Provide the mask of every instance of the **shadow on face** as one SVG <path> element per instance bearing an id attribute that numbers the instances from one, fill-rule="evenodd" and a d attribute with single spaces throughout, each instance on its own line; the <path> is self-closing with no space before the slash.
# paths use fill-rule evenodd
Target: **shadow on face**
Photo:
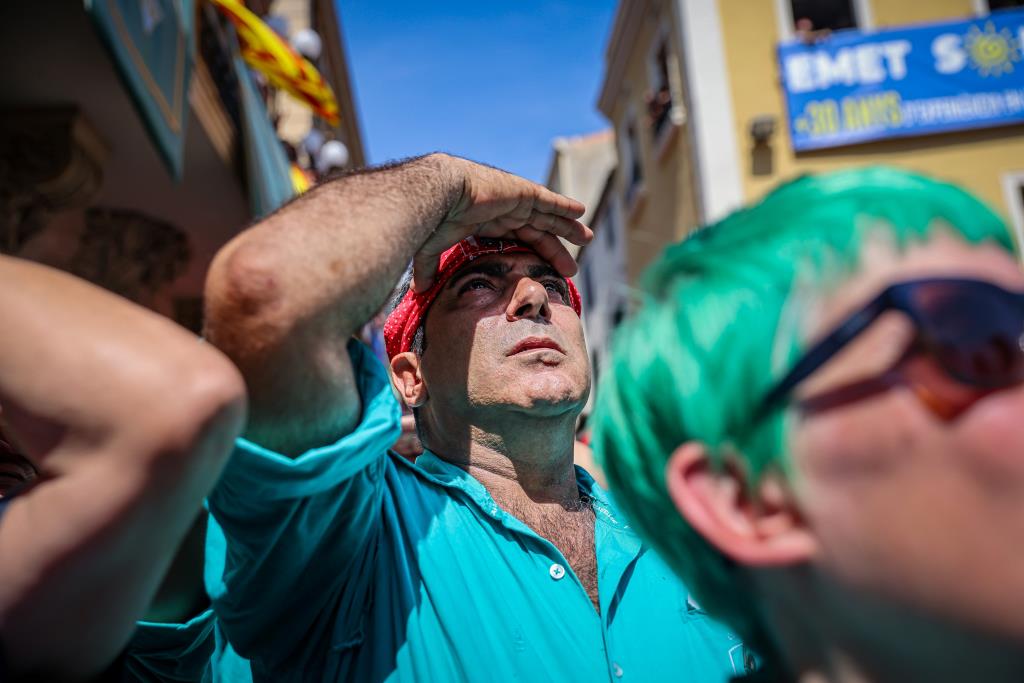
<path id="1" fill-rule="evenodd" d="M 581 322 L 570 303 L 566 281 L 548 264 L 535 254 L 515 253 L 484 256 L 469 263 L 450 278 L 430 308 L 425 324 L 426 347 L 417 367 L 423 388 L 407 403 L 420 403 L 419 416 L 429 432 L 457 440 L 468 439 L 467 424 L 498 432 L 513 419 L 574 421 L 590 393 L 590 371 Z"/>

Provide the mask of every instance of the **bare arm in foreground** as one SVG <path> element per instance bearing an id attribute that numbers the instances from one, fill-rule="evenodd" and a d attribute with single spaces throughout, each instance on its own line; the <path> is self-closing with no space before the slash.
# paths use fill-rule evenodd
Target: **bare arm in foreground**
<path id="1" fill-rule="evenodd" d="M 271 449 L 291 455 L 331 442 L 354 428 L 362 410 L 345 341 L 382 306 L 409 261 L 414 259 L 415 286 L 422 291 L 432 281 L 440 253 L 468 235 L 515 238 L 529 243 L 566 276 L 574 274 L 576 265 L 557 237 L 584 245 L 593 233 L 577 221 L 585 207 L 543 187 L 501 171 L 447 155 L 436 154 L 350 175 L 319 186 L 236 238 L 217 255 L 207 280 L 207 338 L 236 362 L 246 380 L 251 401 L 247 437 Z"/>
<path id="2" fill-rule="evenodd" d="M 12 500 L 0 522 L 0 643 L 11 672 L 48 679 L 88 677 L 103 669 L 123 648 L 148 604 L 209 488 L 215 482 L 245 417 L 244 386 L 237 372 L 221 354 L 167 320 L 61 272 L 0 255 L 0 395 L 6 429 L 39 472 L 39 479 Z"/>

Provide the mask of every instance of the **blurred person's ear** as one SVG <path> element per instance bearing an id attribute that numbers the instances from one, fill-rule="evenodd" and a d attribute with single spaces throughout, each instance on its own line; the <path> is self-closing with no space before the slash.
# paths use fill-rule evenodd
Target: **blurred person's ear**
<path id="1" fill-rule="evenodd" d="M 817 547 L 813 536 L 778 478 L 765 474 L 751 497 L 739 461 L 729 459 L 719 468 L 709 461 L 707 447 L 701 443 L 692 441 L 679 446 L 670 457 L 666 470 L 666 485 L 670 496 L 681 515 L 702 537 L 724 554 L 742 565 L 754 567 L 776 567 L 804 563 L 812 558 Z"/>
<path id="2" fill-rule="evenodd" d="M 411 408 L 418 408 L 427 400 L 428 394 L 427 389 L 421 374 L 421 359 L 413 352 L 407 351 L 395 355 L 390 362 L 392 383 L 395 389 L 406 405 Z"/>

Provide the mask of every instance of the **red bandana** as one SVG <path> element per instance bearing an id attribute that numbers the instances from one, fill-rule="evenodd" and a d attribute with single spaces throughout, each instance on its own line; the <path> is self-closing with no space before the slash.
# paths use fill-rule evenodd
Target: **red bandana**
<path id="1" fill-rule="evenodd" d="M 501 253 L 536 253 L 533 249 L 518 241 L 473 237 L 468 237 L 441 254 L 437 273 L 433 285 L 423 293 L 416 293 L 411 287 L 400 303 L 388 316 L 383 331 L 388 358 L 392 358 L 399 353 L 410 350 L 413 338 L 429 307 L 448 280 L 466 263 L 482 256 Z M 581 315 L 581 298 L 573 282 L 567 278 L 569 302 L 577 315 Z"/>

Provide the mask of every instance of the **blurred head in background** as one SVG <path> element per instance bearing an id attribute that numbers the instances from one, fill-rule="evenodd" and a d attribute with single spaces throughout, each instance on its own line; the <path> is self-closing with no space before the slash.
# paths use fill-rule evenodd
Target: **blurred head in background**
<path id="1" fill-rule="evenodd" d="M 633 522 L 687 582 L 703 608 L 735 629 L 783 677 L 840 680 L 1020 680 L 1024 633 L 1024 470 L 1024 280 L 1005 224 L 984 204 L 954 185 L 883 167 L 800 178 L 669 249 L 646 275 L 644 303 L 616 339 L 610 370 L 599 387 L 593 445 L 610 483 Z"/>

